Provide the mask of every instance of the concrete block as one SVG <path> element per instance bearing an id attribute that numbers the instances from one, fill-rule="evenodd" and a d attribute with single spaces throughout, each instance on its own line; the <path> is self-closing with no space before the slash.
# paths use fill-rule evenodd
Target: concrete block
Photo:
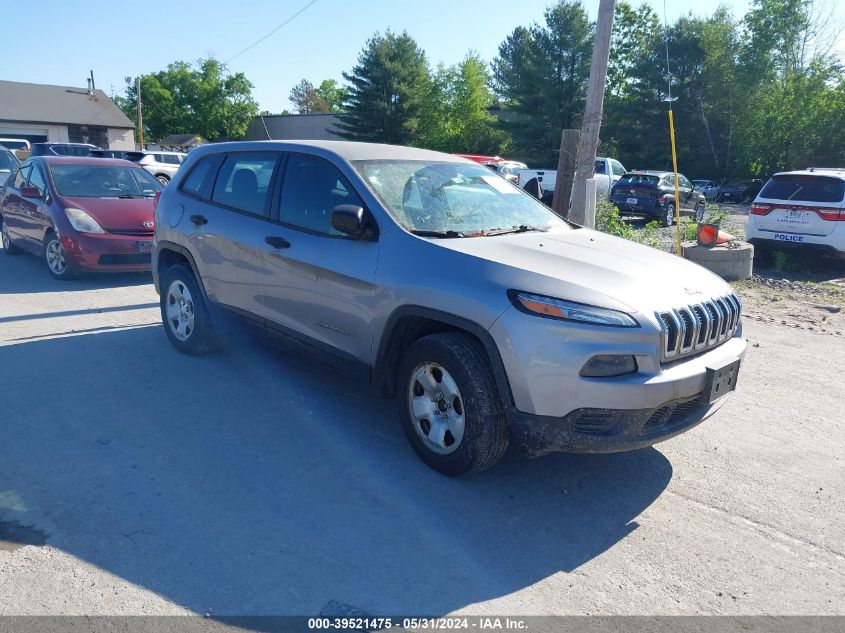
<path id="1" fill-rule="evenodd" d="M 746 279 L 751 277 L 753 264 L 754 248 L 752 244 L 741 242 L 735 242 L 728 245 L 721 245 L 710 248 L 698 245 L 695 241 L 682 242 L 681 248 L 683 257 L 704 267 L 726 280 Z"/>

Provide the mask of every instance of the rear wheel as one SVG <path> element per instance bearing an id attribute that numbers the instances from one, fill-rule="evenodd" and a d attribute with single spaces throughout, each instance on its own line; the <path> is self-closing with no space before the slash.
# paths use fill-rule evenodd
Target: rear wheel
<path id="1" fill-rule="evenodd" d="M 660 217 L 660 222 L 661 226 L 666 227 L 673 225 L 675 221 L 675 207 L 674 203 L 667 204 L 665 209 Z"/>
<path id="2" fill-rule="evenodd" d="M 468 336 L 458 333 L 444 333 L 424 337 L 413 343 L 405 353 L 399 366 L 400 412 L 405 433 L 418 456 L 432 468 L 448 476 L 456 476 L 479 472 L 493 465 L 504 455 L 509 443 L 508 426 L 486 354 L 479 344 Z"/>
<path id="3" fill-rule="evenodd" d="M 177 264 L 168 268 L 162 277 L 161 285 L 160 306 L 161 314 L 166 334 L 175 348 L 186 354 L 199 355 L 212 351 L 214 336 L 211 318 L 201 291 L 191 270 L 183 264 Z"/>
<path id="4" fill-rule="evenodd" d="M 171 179 L 167 176 L 163 174 L 158 174 L 160 175 L 156 175 L 156 179 L 164 186 L 167 186 L 170 180 Z"/>
<path id="5" fill-rule="evenodd" d="M 704 221 L 705 209 L 704 205 L 702 203 L 698 203 L 695 208 L 694 213 L 695 220 L 697 223 L 701 223 Z"/>
<path id="6" fill-rule="evenodd" d="M 14 244 L 9 235 L 5 221 L 0 217 L 0 242 L 2 242 L 2 246 L 6 255 L 17 255 L 21 253 L 21 249 Z"/>
<path id="7" fill-rule="evenodd" d="M 49 272 L 55 278 L 61 280 L 68 280 L 74 278 L 75 274 L 68 262 L 65 250 L 58 236 L 54 232 L 49 232 L 44 239 L 43 248 L 43 257 Z"/>

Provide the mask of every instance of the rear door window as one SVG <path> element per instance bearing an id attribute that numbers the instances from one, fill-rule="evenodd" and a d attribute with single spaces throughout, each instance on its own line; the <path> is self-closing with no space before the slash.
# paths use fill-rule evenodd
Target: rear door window
<path id="1" fill-rule="evenodd" d="M 625 170 L 621 163 L 615 160 L 611 160 L 611 167 L 613 175 L 617 176 L 621 176 L 625 174 Z"/>
<path id="2" fill-rule="evenodd" d="M 207 197 L 207 193 L 221 159 L 219 155 L 204 157 L 196 164 L 184 181 L 182 186 L 182 190 L 191 195 L 202 198 Z"/>
<path id="3" fill-rule="evenodd" d="M 606 164 L 604 160 L 596 160 L 594 166 L 595 174 L 606 174 Z"/>
<path id="4" fill-rule="evenodd" d="M 268 189 L 279 158 L 278 154 L 270 152 L 248 152 L 228 155 L 219 171 L 212 194 L 212 202 L 257 215 L 269 216 Z"/>
<path id="5" fill-rule="evenodd" d="M 759 194 L 761 198 L 780 200 L 821 202 L 830 203 L 841 203 L 845 194 L 845 181 L 834 177 L 807 175 L 786 175 L 775 176 L 768 181 Z"/>

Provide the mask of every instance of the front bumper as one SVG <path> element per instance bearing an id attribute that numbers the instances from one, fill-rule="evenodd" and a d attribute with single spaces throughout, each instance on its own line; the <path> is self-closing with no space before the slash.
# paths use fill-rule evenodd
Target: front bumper
<path id="1" fill-rule="evenodd" d="M 644 409 L 621 409 L 587 408 L 578 409 L 562 417 L 538 416 L 524 413 L 512 408 L 507 409 L 512 439 L 527 456 L 535 457 L 554 452 L 601 453 L 619 452 L 640 449 L 671 438 L 692 428 L 706 419 L 722 406 L 727 396 L 709 405 L 700 393 L 690 398 L 685 398 L 663 403 L 660 407 Z"/>
<path id="2" fill-rule="evenodd" d="M 138 243 L 142 243 L 151 250 L 152 235 L 121 235 L 109 233 L 101 234 L 76 234 L 64 234 L 61 239 L 69 265 L 75 270 L 124 272 L 139 271 L 149 271 L 151 267 L 151 252 L 142 250 Z"/>
<path id="3" fill-rule="evenodd" d="M 744 358 L 747 348 L 740 324 L 732 338 L 702 353 L 663 364 L 659 359 L 660 333 L 648 323 L 639 328 L 606 328 L 568 323 L 524 315 L 513 309 L 505 312 L 490 329 L 500 353 L 513 398 L 513 405 L 507 412 L 515 442 L 529 455 L 538 455 L 552 451 L 593 452 L 613 452 L 637 449 L 667 439 L 696 425 L 717 410 L 724 398 L 710 405 L 704 394 L 708 386 L 708 370 Z M 617 377 L 593 378 L 580 376 L 581 369 L 592 356 L 605 354 L 634 355 L 638 372 Z"/>

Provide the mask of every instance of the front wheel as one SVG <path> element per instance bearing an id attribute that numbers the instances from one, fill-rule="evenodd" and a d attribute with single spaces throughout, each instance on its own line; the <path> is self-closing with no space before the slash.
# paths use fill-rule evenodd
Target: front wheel
<path id="1" fill-rule="evenodd" d="M 2 246 L 5 254 L 10 255 L 17 255 L 22 252 L 20 248 L 13 243 L 8 233 L 7 227 L 4 219 L 0 219 L 0 241 L 2 241 Z"/>
<path id="2" fill-rule="evenodd" d="M 704 221 L 705 209 L 703 203 L 698 203 L 695 208 L 694 215 L 696 223 L 701 223 Z"/>
<path id="3" fill-rule="evenodd" d="M 666 207 L 660 218 L 660 222 L 661 226 L 666 227 L 673 225 L 675 221 L 675 207 L 674 203 L 669 203 Z"/>
<path id="4" fill-rule="evenodd" d="M 162 185 L 166 187 L 169 184 L 170 180 L 166 175 L 161 174 L 156 176 L 156 178 Z"/>
<path id="5" fill-rule="evenodd" d="M 198 355 L 212 351 L 214 337 L 211 317 L 197 282 L 191 270 L 186 265 L 178 264 L 172 266 L 165 271 L 161 283 L 160 308 L 165 331 L 173 346 L 179 351 L 187 354 Z"/>
<path id="6" fill-rule="evenodd" d="M 405 353 L 400 364 L 398 379 L 402 422 L 405 433 L 418 456 L 432 468 L 448 476 L 455 476 L 476 473 L 492 466 L 504 455 L 509 443 L 508 426 L 485 351 L 475 340 L 461 333 L 444 333 L 424 337 L 414 342 Z"/>
<path id="7" fill-rule="evenodd" d="M 67 260 L 66 252 L 58 236 L 55 233 L 49 232 L 46 237 L 43 244 L 43 257 L 49 272 L 55 278 L 61 280 L 68 280 L 74 278 L 75 275 Z"/>

